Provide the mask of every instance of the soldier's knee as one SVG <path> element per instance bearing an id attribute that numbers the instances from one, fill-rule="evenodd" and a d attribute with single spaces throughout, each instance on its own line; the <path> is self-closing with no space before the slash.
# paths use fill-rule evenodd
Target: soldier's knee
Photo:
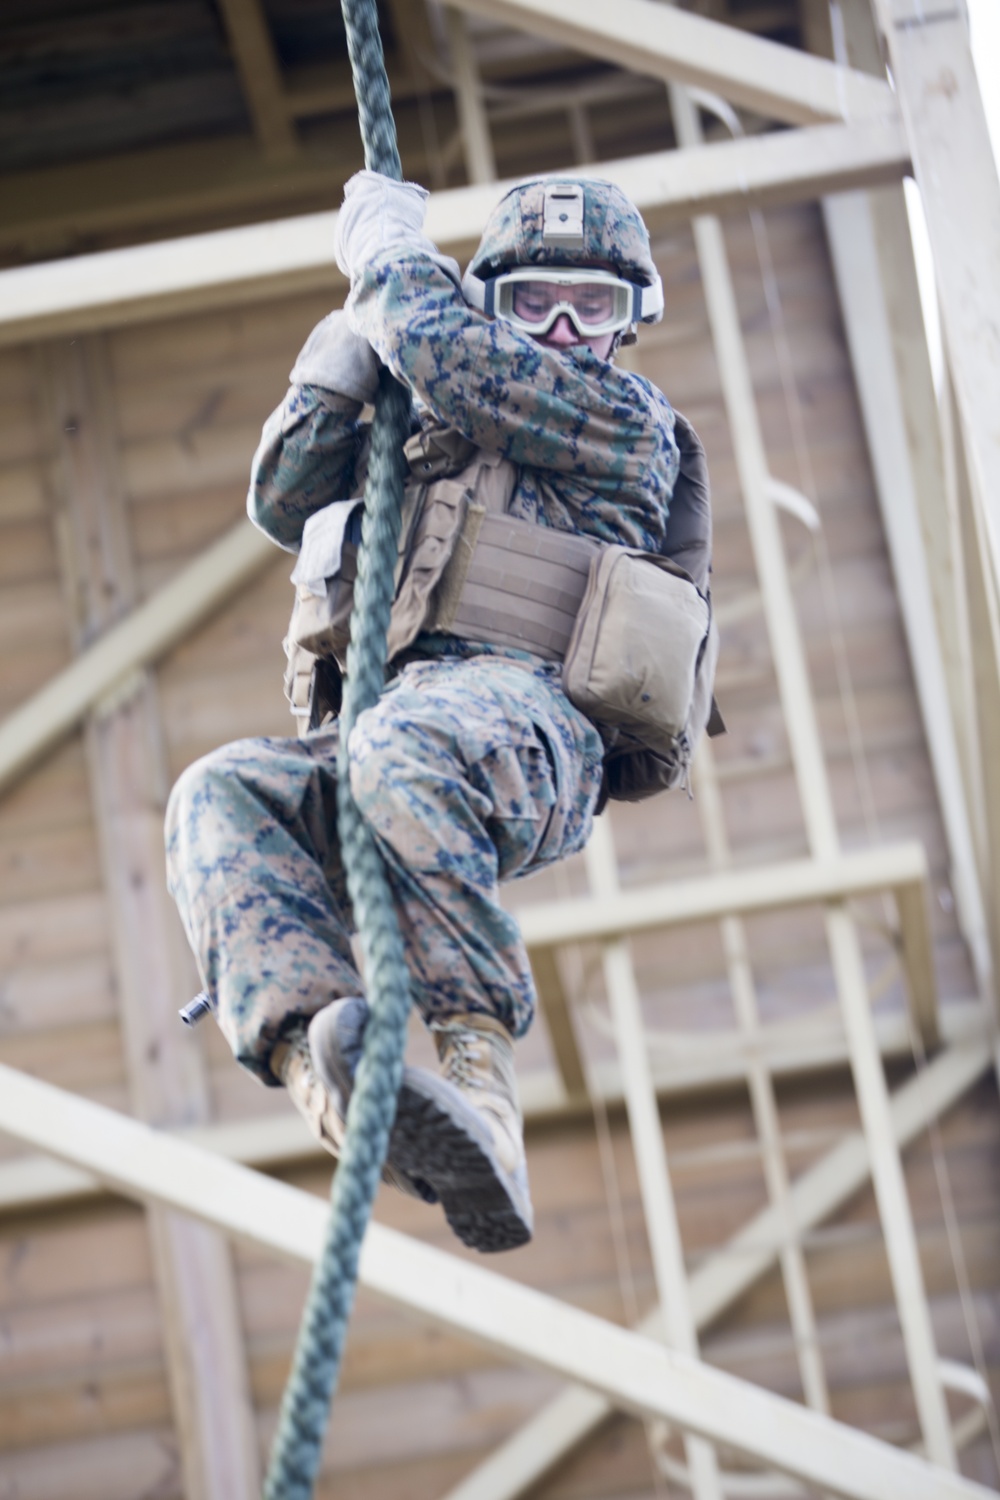
<path id="1" fill-rule="evenodd" d="M 350 780 L 352 793 L 358 806 L 368 821 L 376 823 L 380 812 L 399 799 L 401 782 L 404 778 L 403 758 L 396 747 L 384 741 L 370 739 L 364 736 L 351 737 Z"/>
<path id="2" fill-rule="evenodd" d="M 233 777 L 235 769 L 232 746 L 224 746 L 210 752 L 188 766 L 178 779 L 171 792 L 167 809 L 167 827 L 175 826 L 187 811 L 204 801 L 214 788 L 222 787 Z"/>
<path id="3" fill-rule="evenodd" d="M 357 804 L 370 827 L 406 861 L 416 858 L 416 851 L 424 846 L 428 834 L 440 816 L 440 791 L 435 757 L 406 731 L 406 726 L 397 720 L 391 725 L 391 733 L 382 733 L 383 725 L 375 720 L 360 723 L 351 740 L 350 771 L 351 790 Z"/>
<path id="4" fill-rule="evenodd" d="M 168 873 L 184 863 L 190 851 L 199 845 L 206 822 L 227 822 L 227 807 L 233 802 L 245 778 L 247 763 L 244 741 L 217 748 L 189 765 L 175 783 L 168 800 L 165 821 Z"/>

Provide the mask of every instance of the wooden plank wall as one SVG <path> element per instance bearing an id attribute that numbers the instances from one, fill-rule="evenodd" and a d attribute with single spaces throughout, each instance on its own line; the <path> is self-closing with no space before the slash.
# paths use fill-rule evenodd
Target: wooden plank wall
<path id="1" fill-rule="evenodd" d="M 74 1209 L 9 1216 L 0 1225 L 0 1494 L 23 1500 L 172 1500 L 184 1493 L 149 1236 L 142 1213 L 109 1197 Z M 944 1003 L 971 995 L 972 978 L 949 899 L 943 837 L 817 212 L 795 207 L 767 217 L 779 277 L 836 599 L 878 829 L 866 822 L 821 574 L 797 522 L 786 528 L 841 828 L 848 846 L 915 833 L 926 841 L 934 874 L 935 953 Z M 298 299 L 120 331 L 106 338 L 128 529 L 142 596 L 241 514 L 250 454 L 302 337 L 326 309 L 317 298 Z M 81 736 L 54 753 L 0 803 L 0 1059 L 121 1109 L 129 1103 L 109 914 Z M 342 1500 L 432 1500 L 537 1407 L 555 1386 L 361 1296 L 320 1493 Z M 654 1288 L 624 1124 L 613 1120 L 614 1174 L 604 1177 L 591 1122 L 538 1127 L 528 1142 L 539 1225 L 533 1245 L 504 1259 L 503 1271 L 614 1319 L 650 1305 Z M 62 588 L 53 460 L 35 349 L 0 355 L 0 712 L 11 708 L 71 656 L 71 614 Z M 289 731 L 280 685 L 289 560 L 277 554 L 272 570 L 169 657 L 155 676 L 169 780 L 202 752 L 238 735 Z M 912 1441 L 916 1427 L 873 1200 L 867 1192 L 808 1239 L 808 1262 L 836 1414 L 899 1441 Z M 763 628 L 753 612 L 725 626 L 720 691 L 730 735 L 717 745 L 730 836 L 741 863 L 801 853 L 805 845 Z M 668 293 L 665 323 L 643 335 L 638 363 L 693 420 L 708 446 L 715 488 L 717 598 L 723 614 L 755 586 L 691 242 L 681 231 L 656 245 Z M 765 1201 L 747 1100 L 736 1091 L 673 1105 L 663 1114 L 687 1254 L 695 1267 Z M 980 1333 L 997 1368 L 1000 1192 L 996 1088 L 987 1079 L 945 1119 L 941 1146 L 960 1219 Z M 634 944 L 649 1026 L 659 1033 L 709 1031 L 733 1024 L 719 944 L 709 929 Z M 233 1257 L 261 1449 L 270 1437 L 305 1285 L 305 1272 L 241 1246 Z M 752 921 L 749 925 L 764 1018 L 805 1016 L 829 1004 L 833 992 L 816 913 Z M 739 1374 L 797 1397 L 795 1366 L 780 1280 L 772 1273 L 705 1337 L 706 1356 Z M 697 806 L 677 793 L 638 808 L 615 808 L 612 821 L 627 884 L 705 869 Z M 774 474 L 801 487 L 750 226 L 733 221 L 727 231 Z M 661 1494 L 639 1424 L 617 1419 L 542 1488 L 552 1500 Z M 970 1358 L 927 1140 L 907 1152 L 907 1170 L 941 1353 Z M 792 1172 L 800 1172 L 857 1121 L 849 1080 L 839 1075 L 781 1088 L 782 1121 Z M 205 1026 L 186 1040 L 206 1065 L 213 1117 L 224 1121 L 288 1109 L 281 1092 L 262 1090 L 233 1066 L 214 1029 Z M 564 964 L 590 1056 L 608 1052 L 594 955 L 584 951 Z M 435 1212 L 383 1192 L 378 1217 L 433 1242 L 457 1248 Z M 580 860 L 511 891 L 513 905 L 584 888 Z M 969 1448 L 963 1467 L 986 1482 L 998 1482 L 987 1442 Z M 525 1072 L 549 1060 L 541 1025 L 520 1049 Z M 306 1188 L 325 1193 L 329 1172 L 313 1160 L 289 1176 Z M 619 1193 L 628 1263 L 616 1252 L 608 1195 Z M 883 971 L 888 945 L 873 927 L 866 937 L 873 976 Z M 899 981 L 888 973 L 880 1007 L 903 1004 Z M 19 1154 L 16 1143 L 0 1140 L 0 1160 Z"/>

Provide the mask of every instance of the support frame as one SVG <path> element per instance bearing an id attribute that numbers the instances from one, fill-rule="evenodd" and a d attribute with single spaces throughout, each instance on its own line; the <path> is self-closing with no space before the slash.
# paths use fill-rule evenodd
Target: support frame
<path id="1" fill-rule="evenodd" d="M 362 1247 L 359 1282 L 385 1298 L 506 1354 L 608 1394 L 623 1411 L 665 1420 L 849 1500 L 885 1500 L 886 1495 L 906 1494 L 910 1500 L 986 1500 L 990 1490 L 920 1459 L 547 1296 L 373 1222 Z M 313 1196 L 215 1157 L 0 1064 L 0 1127 L 102 1176 L 129 1195 L 166 1203 L 291 1258 L 313 1260 L 319 1255 L 327 1206 Z"/>

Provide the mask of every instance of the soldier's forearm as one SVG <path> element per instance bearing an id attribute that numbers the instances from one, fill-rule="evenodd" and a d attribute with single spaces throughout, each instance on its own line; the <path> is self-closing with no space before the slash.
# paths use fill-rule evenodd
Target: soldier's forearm
<path id="1" fill-rule="evenodd" d="M 453 281 L 431 259 L 396 251 L 377 255 L 354 285 L 348 305 L 351 321 L 401 381 L 406 382 L 442 423 L 455 426 L 479 446 L 525 466 L 567 476 L 609 496 L 638 487 L 657 490 L 666 509 L 677 465 L 670 406 L 649 383 L 579 349 L 570 358 L 546 347 L 502 320 L 490 320 L 467 305 Z"/>
<path id="2" fill-rule="evenodd" d="M 293 386 L 265 425 L 259 447 L 253 458 L 247 503 L 249 518 L 282 548 L 297 551 L 305 522 L 314 512 L 337 499 L 348 498 L 353 492 L 355 463 L 366 429 L 359 421 L 361 402 L 310 386 Z"/>

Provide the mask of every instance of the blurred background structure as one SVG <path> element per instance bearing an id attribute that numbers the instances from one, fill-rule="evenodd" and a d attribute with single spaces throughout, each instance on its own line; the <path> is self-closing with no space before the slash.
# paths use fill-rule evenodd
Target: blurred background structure
<path id="1" fill-rule="evenodd" d="M 730 732 L 699 753 L 692 790 L 604 814 L 585 856 L 508 891 L 524 925 L 544 1006 L 519 1055 L 538 1225 L 532 1245 L 488 1265 L 505 1283 L 479 1283 L 437 1212 L 384 1191 L 373 1242 L 329 1439 L 321 1493 L 342 1500 L 638 1500 L 642 1497 L 970 1496 L 1000 1487 L 1000 1121 L 995 980 L 1000 950 L 1000 196 L 960 0 L 702 0 L 690 11 L 649 0 L 386 0 L 380 7 L 405 173 L 433 189 L 427 229 L 452 254 L 468 253 L 504 178 L 571 167 L 615 177 L 647 215 L 666 291 L 666 318 L 623 355 L 660 386 L 703 436 L 714 482 L 721 704 Z M 5 0 L 0 28 L 0 1131 L 0 1496 L 18 1500 L 252 1500 L 277 1412 L 330 1170 L 279 1090 L 262 1090 L 234 1065 L 211 1024 L 187 1033 L 175 1017 L 198 983 L 163 885 L 162 814 L 170 784 L 195 756 L 240 735 L 293 732 L 281 689 L 289 565 L 242 519 L 249 459 L 305 334 L 346 292 L 331 256 L 333 205 L 361 157 L 342 23 L 332 0 Z M 706 1366 L 676 1389 L 606 1325 L 634 1325 Z M 929 356 L 906 195 L 921 198 L 941 309 Z M 73 1095 L 157 1127 L 157 1149 Z M 837 1420 L 810 1426 L 768 1392 Z"/>

